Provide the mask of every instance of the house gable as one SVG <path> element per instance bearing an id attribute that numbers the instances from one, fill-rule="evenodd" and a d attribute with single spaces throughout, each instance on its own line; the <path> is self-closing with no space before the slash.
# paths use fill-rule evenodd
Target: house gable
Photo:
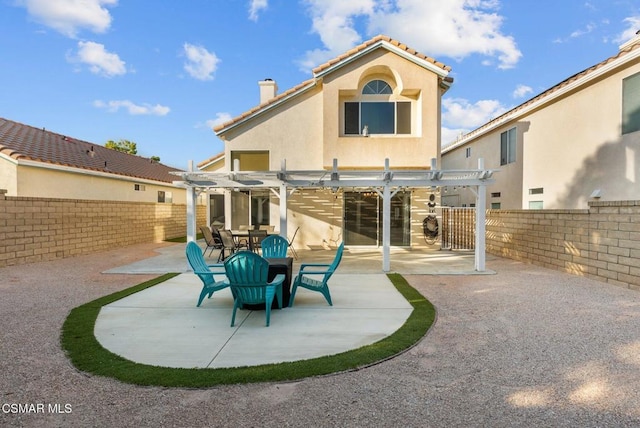
<path id="1" fill-rule="evenodd" d="M 424 167 L 429 164 L 431 158 L 439 156 L 440 98 L 453 81 L 448 75 L 449 67 L 386 36 L 377 36 L 313 70 L 314 77 L 215 128 L 216 134 L 225 141 L 225 158 L 230 162 L 235 151 L 269 150 L 269 169 L 278 169 L 280 159 L 287 159 L 288 168 L 313 169 L 330 167 L 333 158 L 339 158 L 345 167 L 362 168 L 383 164 L 386 157 L 391 157 L 394 167 Z M 375 101 L 362 106 L 387 110 L 393 129 L 377 135 L 345 135 L 345 103 Z M 387 81 L 394 90 L 390 96 L 360 97 L 364 85 L 375 78 Z M 397 133 L 394 126 L 400 119 L 396 110 L 403 110 L 403 125 L 410 130 Z"/>
<path id="2" fill-rule="evenodd" d="M 260 114 L 310 90 L 321 83 L 323 78 L 371 52 L 382 48 L 435 73 L 441 80 L 440 85 L 443 92 L 447 90 L 454 80 L 447 76 L 451 68 L 432 58 L 418 52 L 395 40 L 383 35 L 378 35 L 343 54 L 313 69 L 313 78 L 305 81 L 265 102 L 214 128 L 216 135 L 223 138 L 226 131 Z"/>

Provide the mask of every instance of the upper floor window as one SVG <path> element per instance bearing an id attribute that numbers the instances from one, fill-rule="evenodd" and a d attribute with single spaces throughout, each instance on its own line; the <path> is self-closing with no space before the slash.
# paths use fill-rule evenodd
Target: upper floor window
<path id="1" fill-rule="evenodd" d="M 516 129 L 515 127 L 503 132 L 500 136 L 501 140 L 500 163 L 502 165 L 515 162 L 516 160 Z"/>
<path id="2" fill-rule="evenodd" d="M 467 147 L 465 151 L 465 156 L 466 158 L 470 158 L 471 156 L 471 147 Z"/>
<path id="3" fill-rule="evenodd" d="M 381 80 L 374 80 L 369 82 L 363 87 L 361 101 L 345 102 L 344 109 L 344 135 L 394 134 L 411 134 L 411 101 L 395 101 L 382 99 L 376 95 L 392 95 L 392 90 L 388 83 Z"/>
<path id="4" fill-rule="evenodd" d="M 640 73 L 637 73 L 629 77 L 623 79 L 622 110 L 622 135 L 640 130 Z"/>

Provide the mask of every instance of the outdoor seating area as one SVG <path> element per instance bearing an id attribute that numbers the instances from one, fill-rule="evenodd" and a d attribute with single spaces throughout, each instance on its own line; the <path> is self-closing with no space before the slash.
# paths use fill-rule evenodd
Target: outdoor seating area
<path id="1" fill-rule="evenodd" d="M 233 328 L 228 327 L 234 305 L 231 286 L 217 292 L 212 299 L 206 299 L 200 307 L 194 306 L 194 296 L 200 292 L 201 282 L 195 274 L 185 273 L 103 307 L 96 323 L 95 336 L 103 347 L 132 361 L 150 365 L 181 368 L 215 368 L 248 366 L 301 360 L 340 353 L 373 343 L 393 333 L 402 326 L 414 309 L 382 273 L 368 274 L 365 279 L 359 274 L 340 274 L 332 279 L 334 306 L 329 306 L 315 293 L 298 293 L 295 307 L 271 311 L 270 328 L 265 328 L 265 309 L 238 310 Z"/>
<path id="2" fill-rule="evenodd" d="M 267 236 L 264 230 L 258 236 L 262 238 L 258 246 L 245 248 L 242 252 L 236 247 L 225 260 L 224 255 L 224 244 L 220 250 L 219 260 L 223 259 L 224 263 L 208 264 L 204 256 L 210 247 L 208 234 L 214 236 L 208 228 L 203 227 L 204 235 L 206 247 L 203 252 L 195 241 L 188 242 L 185 251 L 187 260 L 192 271 L 202 282 L 203 286 L 200 292 L 196 306 L 200 307 L 205 297 L 211 299 L 216 291 L 230 288 L 234 300 L 231 318 L 231 328 L 235 325 L 236 313 L 238 309 L 265 310 L 266 326 L 270 326 L 271 310 L 293 306 L 295 295 L 298 287 L 321 293 L 331 307 L 333 305 L 330 294 L 328 281 L 339 266 L 344 249 L 344 243 L 339 244 L 333 263 L 304 263 L 300 265 L 299 272 L 295 279 L 291 289 L 293 266 L 293 258 L 286 256 L 290 242 L 278 235 Z M 225 235 L 230 231 L 216 230 L 216 235 L 221 236 Z M 250 242 L 254 236 L 250 234 Z"/>

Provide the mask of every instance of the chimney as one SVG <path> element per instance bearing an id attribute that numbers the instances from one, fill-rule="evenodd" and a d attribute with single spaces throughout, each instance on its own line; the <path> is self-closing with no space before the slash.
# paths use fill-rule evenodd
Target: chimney
<path id="1" fill-rule="evenodd" d="M 277 84 L 273 79 L 267 78 L 262 81 L 258 82 L 260 89 L 260 104 L 264 104 L 273 98 L 277 95 Z"/>

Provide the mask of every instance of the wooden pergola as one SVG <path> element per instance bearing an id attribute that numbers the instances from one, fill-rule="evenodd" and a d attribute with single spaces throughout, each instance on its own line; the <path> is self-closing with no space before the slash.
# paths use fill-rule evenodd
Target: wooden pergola
<path id="1" fill-rule="evenodd" d="M 213 189 L 268 189 L 279 198 L 280 235 L 287 239 L 287 199 L 297 189 L 316 189 L 320 188 L 336 190 L 343 188 L 370 189 L 378 193 L 383 202 L 383 214 L 382 241 L 383 253 L 382 270 L 386 272 L 390 271 L 390 223 L 391 198 L 400 190 L 415 188 L 434 188 L 448 186 L 465 186 L 475 193 L 476 198 L 475 211 L 475 271 L 485 271 L 485 254 L 486 186 L 492 183 L 491 177 L 496 170 L 484 169 L 484 159 L 478 159 L 478 170 L 435 170 L 436 160 L 432 159 L 430 170 L 392 170 L 389 166 L 389 159 L 385 160 L 384 170 L 339 170 L 337 159 L 334 158 L 332 170 L 286 170 L 286 160 L 282 160 L 280 171 L 247 171 L 211 172 L 193 171 L 192 163 L 188 172 L 171 172 L 181 178 L 173 183 L 187 190 L 187 240 L 196 240 L 196 199 L 198 194 Z"/>

